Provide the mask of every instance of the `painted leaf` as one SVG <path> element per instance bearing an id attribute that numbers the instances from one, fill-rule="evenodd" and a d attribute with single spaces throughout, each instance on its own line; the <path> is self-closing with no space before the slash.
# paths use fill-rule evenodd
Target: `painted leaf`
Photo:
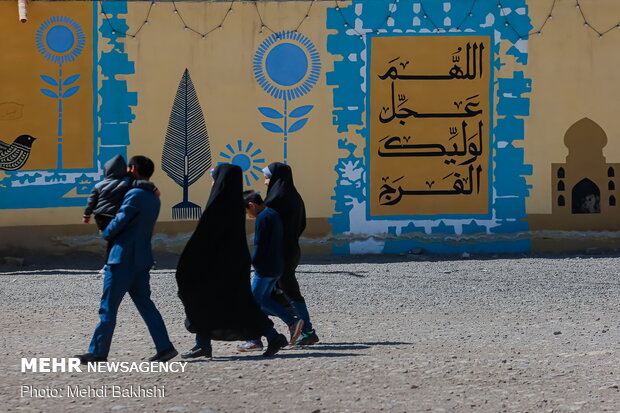
<path id="1" fill-rule="evenodd" d="M 282 128 L 280 126 L 273 123 L 267 122 L 261 122 L 262 126 L 269 131 L 275 133 L 280 133 L 284 132 Z"/>
<path id="2" fill-rule="evenodd" d="M 305 125 L 308 120 L 308 118 L 305 118 L 301 119 L 292 124 L 288 131 L 290 133 L 295 132 L 299 130 Z"/>
<path id="3" fill-rule="evenodd" d="M 62 95 L 63 98 L 67 98 L 72 96 L 79 90 L 80 86 L 73 86 L 65 91 Z"/>
<path id="4" fill-rule="evenodd" d="M 313 109 L 313 105 L 306 105 L 297 108 L 292 111 L 289 116 L 293 118 L 298 118 L 303 116 L 307 114 Z"/>
<path id="5" fill-rule="evenodd" d="M 162 153 L 162 170 L 180 186 L 187 188 L 199 179 L 212 166 L 212 159 L 208 134 L 202 109 L 199 102 L 197 94 L 189 73 L 188 69 L 185 69 L 179 84 L 172 107 Z"/>
<path id="6" fill-rule="evenodd" d="M 283 118 L 283 115 L 275 109 L 267 107 L 259 107 L 258 110 L 265 116 L 272 119 L 276 119 Z"/>
<path id="7" fill-rule="evenodd" d="M 46 95 L 47 96 L 54 98 L 58 98 L 58 95 L 54 92 L 50 90 L 46 89 L 40 89 L 42 93 Z"/>
<path id="8" fill-rule="evenodd" d="M 67 78 L 63 83 L 64 86 L 67 86 L 75 82 L 80 76 L 80 74 L 76 74 Z"/>
<path id="9" fill-rule="evenodd" d="M 51 85 L 56 86 L 58 86 L 58 81 L 50 76 L 44 75 L 39 76 L 46 82 Z"/>

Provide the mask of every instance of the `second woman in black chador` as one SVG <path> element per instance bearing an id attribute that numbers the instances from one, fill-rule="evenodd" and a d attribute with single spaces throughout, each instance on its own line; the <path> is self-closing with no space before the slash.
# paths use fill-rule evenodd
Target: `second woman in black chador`
<path id="1" fill-rule="evenodd" d="M 265 177 L 269 180 L 265 204 L 279 213 L 283 221 L 284 243 L 284 272 L 278 283 L 279 286 L 290 300 L 299 317 L 304 320 L 303 335 L 296 344 L 301 345 L 310 345 L 319 341 L 318 337 L 312 326 L 309 313 L 304 299 L 301 293 L 295 272 L 300 260 L 301 254 L 299 239 L 306 226 L 306 215 L 304 202 L 294 186 L 291 167 L 279 162 L 275 162 L 263 169 Z"/>
<path id="2" fill-rule="evenodd" d="M 184 306 L 187 318 L 186 323 L 188 330 L 196 333 L 196 346 L 181 357 L 188 358 L 213 355 L 210 340 L 250 340 L 266 336 L 269 344 L 264 356 L 272 356 L 281 348 L 287 345 L 287 339 L 275 330 L 272 322 L 260 309 L 253 298 L 250 287 L 250 266 L 251 260 L 246 238 L 245 225 L 245 208 L 242 195 L 242 171 L 237 165 L 221 164 L 211 172 L 214 182 L 209 199 L 195 231 L 183 251 L 177 267 L 176 278 L 179 290 L 179 296 Z"/>

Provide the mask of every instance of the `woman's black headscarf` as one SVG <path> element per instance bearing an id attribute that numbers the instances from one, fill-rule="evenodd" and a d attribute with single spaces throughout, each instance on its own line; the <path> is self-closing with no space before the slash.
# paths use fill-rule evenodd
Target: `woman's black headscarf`
<path id="1" fill-rule="evenodd" d="M 177 267 L 176 278 L 179 290 L 179 295 L 184 306 L 190 331 L 199 333 L 216 340 L 249 340 L 258 338 L 274 325 L 257 305 L 252 295 L 250 287 L 250 270 L 251 260 L 246 238 L 245 225 L 245 207 L 242 195 L 242 172 L 240 166 L 223 164 L 215 168 L 212 175 L 214 182 L 209 199 L 195 231 L 183 251 Z"/>
<path id="2" fill-rule="evenodd" d="M 283 222 L 284 240 L 284 251 L 285 267 L 295 266 L 299 263 L 300 255 L 299 238 L 305 229 L 306 225 L 306 215 L 304 202 L 295 187 L 293 182 L 292 171 L 289 165 L 278 162 L 273 162 L 268 167 L 271 175 L 265 200 L 265 204 L 278 212 Z"/>

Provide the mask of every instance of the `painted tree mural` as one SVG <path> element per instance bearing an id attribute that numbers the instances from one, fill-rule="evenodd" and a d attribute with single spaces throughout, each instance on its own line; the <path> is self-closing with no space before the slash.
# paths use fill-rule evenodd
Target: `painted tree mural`
<path id="1" fill-rule="evenodd" d="M 162 155 L 162 168 L 170 178 L 183 188 L 183 200 L 172 207 L 172 219 L 198 219 L 201 214 L 201 207 L 189 201 L 189 187 L 199 179 L 205 172 L 211 168 L 212 162 L 209 140 L 204 116 L 191 78 L 188 69 L 185 69 L 177 90 L 171 112 Z"/>

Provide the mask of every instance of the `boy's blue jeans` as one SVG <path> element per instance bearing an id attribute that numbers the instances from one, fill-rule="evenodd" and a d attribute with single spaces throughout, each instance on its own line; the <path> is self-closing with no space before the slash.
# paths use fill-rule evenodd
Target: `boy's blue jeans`
<path id="1" fill-rule="evenodd" d="M 271 295 L 279 278 L 280 277 L 263 277 L 255 271 L 251 285 L 251 290 L 256 301 L 264 312 L 273 314 L 278 317 L 289 326 L 293 324 L 295 320 L 292 314 L 283 306 L 274 300 Z"/>

